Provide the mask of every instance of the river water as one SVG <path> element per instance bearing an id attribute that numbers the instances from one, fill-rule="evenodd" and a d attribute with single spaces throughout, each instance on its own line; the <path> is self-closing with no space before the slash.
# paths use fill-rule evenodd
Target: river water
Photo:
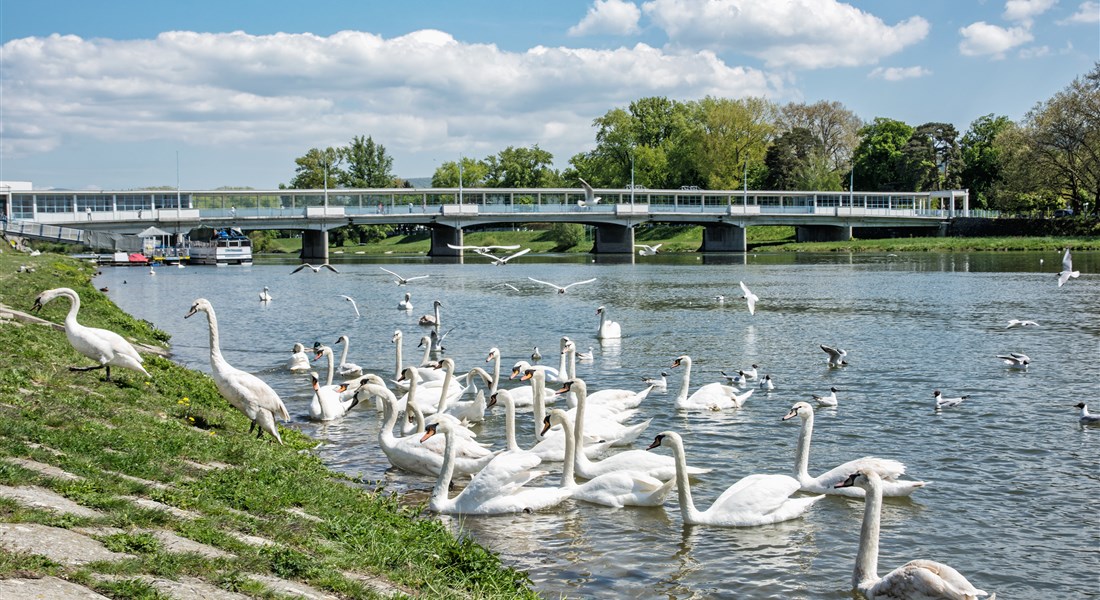
<path id="1" fill-rule="evenodd" d="M 868 454 L 903 460 L 913 478 L 932 482 L 908 499 L 887 499 L 883 512 L 880 573 L 918 557 L 949 563 L 978 586 L 1006 598 L 1099 598 L 1100 584 L 1100 427 L 1081 428 L 1073 404 L 1090 400 L 1100 410 L 1100 253 L 1078 253 L 1074 264 L 1084 275 L 1058 289 L 1054 275 L 1062 262 L 1056 253 L 893 254 L 659 255 L 655 257 L 527 256 L 501 268 L 474 257 L 463 264 L 434 263 L 425 258 L 332 256 L 341 273 L 290 272 L 295 261 L 260 260 L 254 267 L 162 269 L 105 268 L 96 280 L 122 308 L 171 334 L 175 361 L 209 373 L 206 323 L 182 317 L 197 296 L 210 299 L 220 320 L 223 352 L 233 365 L 259 374 L 280 393 L 293 416 L 293 426 L 325 442 L 318 452 L 332 468 L 424 497 L 433 480 L 392 470 L 376 443 L 380 419 L 374 409 L 356 410 L 340 422 L 325 425 L 309 422 L 310 378 L 282 369 L 294 342 L 332 344 L 342 333 L 351 337 L 350 361 L 389 377 L 394 369 L 393 331 L 403 329 L 405 362 L 420 361 L 418 318 L 440 299 L 446 350 L 462 371 L 484 364 L 490 347 L 500 347 L 505 370 L 539 346 L 546 364 L 556 365 L 559 338 L 566 334 L 596 357 L 577 366 L 590 388 L 642 388 L 640 377 L 670 372 L 668 393 L 651 393 L 639 414 L 654 421 L 634 446 L 643 447 L 664 429 L 683 434 L 690 463 L 713 469 L 692 484 L 696 504 L 705 509 L 729 484 L 752 473 L 792 473 L 799 425 L 779 420 L 794 403 L 838 387 L 839 407 L 817 409 L 810 473 Z M 529 574 L 545 597 L 624 598 L 850 598 L 863 501 L 827 496 L 801 518 L 772 526 L 740 528 L 683 525 L 674 492 L 663 508 L 615 510 L 572 501 L 538 514 L 444 519 Z M 682 371 L 669 366 L 682 353 L 693 357 L 692 389 L 755 363 L 777 383 L 770 395 L 757 391 L 739 411 L 685 412 L 672 407 Z M 622 342 L 603 347 L 595 337 L 598 305 L 623 326 Z M 503 411 L 495 408 L 480 429 L 480 439 L 501 444 Z M 994 355 L 1012 351 L 1027 353 L 1035 362 L 1027 373 L 1007 369 Z M 935 413 L 932 390 L 971 397 L 960 408 Z M 822 343 L 847 348 L 850 367 L 828 370 Z M 598 281 L 557 294 L 527 277 L 563 284 L 595 277 Z M 755 317 L 747 312 L 737 284 L 742 280 L 760 297 Z M 380 265 L 406 276 L 431 275 L 399 288 Z M 534 423 L 520 412 L 520 444 L 529 445 Z M 1005 329 L 1012 318 L 1038 320 L 1040 327 Z M 410 314 L 396 308 L 406 290 L 416 306 Z M 261 305 L 258 294 L 266 285 L 275 300 Z M 556 484 L 559 465 L 551 464 L 547 485 Z M 357 300 L 360 319 L 341 293 Z"/>

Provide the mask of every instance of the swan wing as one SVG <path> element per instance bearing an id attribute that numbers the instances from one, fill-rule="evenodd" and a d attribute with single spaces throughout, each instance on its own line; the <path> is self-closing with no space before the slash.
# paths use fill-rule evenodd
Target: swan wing
<path id="1" fill-rule="evenodd" d="M 519 251 L 507 257 L 499 260 L 505 263 L 513 259 L 526 254 L 532 250 L 530 248 L 526 248 Z"/>
<path id="2" fill-rule="evenodd" d="M 467 501 L 480 503 L 497 496 L 511 494 L 527 483 L 541 476 L 547 472 L 533 470 L 542 462 L 538 456 L 529 452 L 505 452 L 497 455 L 480 471 L 472 478 L 470 483 L 461 494 Z"/>
<path id="3" fill-rule="evenodd" d="M 977 597 L 989 595 L 984 591 L 976 588 L 962 575 L 952 567 L 938 562 L 927 560 L 914 560 L 892 571 L 883 577 L 870 588 L 874 597 L 893 598 L 941 598 L 955 600 L 972 600 Z"/>
<path id="4" fill-rule="evenodd" d="M 389 274 L 395 277 L 400 280 L 404 279 L 396 273 L 383 267 L 380 267 L 380 269 Z"/>
<path id="5" fill-rule="evenodd" d="M 753 474 L 743 478 L 726 489 L 713 503 L 707 513 L 738 514 L 768 514 L 780 508 L 800 487 L 798 481 L 790 476 L 774 474 Z"/>
<path id="6" fill-rule="evenodd" d="M 585 280 L 571 283 L 563 287 L 562 289 L 567 289 L 574 286 L 579 285 L 585 284 L 593 282 L 597 280 L 597 278 L 592 278 Z"/>
<path id="7" fill-rule="evenodd" d="M 278 395 L 270 386 L 256 376 L 244 371 L 233 369 L 224 379 L 224 384 L 237 400 L 258 409 L 269 412 L 285 421 L 289 421 L 290 417 L 288 411 Z M 253 414 L 248 417 L 254 418 Z"/>
<path id="8" fill-rule="evenodd" d="M 813 479 L 821 486 L 831 488 L 842 482 L 851 474 L 863 470 L 874 470 L 883 480 L 884 487 L 891 481 L 895 481 L 905 473 L 906 468 L 904 464 L 895 460 L 869 456 L 849 461 L 819 475 Z"/>
<path id="9" fill-rule="evenodd" d="M 572 489 L 572 498 L 579 500 L 611 507 L 634 506 L 658 506 L 662 505 L 675 484 L 675 480 L 671 479 L 667 482 L 663 482 L 658 479 L 637 471 L 617 471 L 598 476 Z"/>

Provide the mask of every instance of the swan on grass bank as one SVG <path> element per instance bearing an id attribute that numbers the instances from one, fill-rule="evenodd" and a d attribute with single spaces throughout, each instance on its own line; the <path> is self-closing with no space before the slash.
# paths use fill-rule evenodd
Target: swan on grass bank
<path id="1" fill-rule="evenodd" d="M 660 446 L 671 446 L 677 466 L 676 482 L 682 519 L 685 524 L 694 525 L 702 524 L 743 527 L 770 524 L 797 518 L 806 512 L 822 495 L 792 498 L 793 494 L 799 491 L 799 482 L 790 476 L 754 474 L 744 477 L 725 490 L 706 511 L 699 511 L 693 502 L 687 470 L 686 459 L 682 438 L 676 432 L 666 431 L 657 435 L 648 449 L 652 450 Z"/>
<path id="2" fill-rule="evenodd" d="M 111 381 L 111 365 L 140 372 L 147 377 L 151 377 L 142 365 L 143 359 L 131 343 L 118 334 L 108 330 L 83 326 L 77 322 L 77 314 L 80 308 L 80 299 L 78 294 L 70 288 L 57 288 L 42 292 L 35 299 L 31 312 L 38 312 L 46 304 L 58 297 L 66 297 L 72 302 L 64 323 L 66 337 L 74 349 L 85 356 L 97 362 L 97 365 L 88 367 L 69 366 L 70 371 L 85 371 L 106 368 L 106 381 Z"/>
<path id="3" fill-rule="evenodd" d="M 954 568 L 938 562 L 926 560 L 913 560 L 880 578 L 877 573 L 879 548 L 879 536 L 884 482 L 875 471 L 855 471 L 835 486 L 840 489 L 860 489 L 865 497 L 865 506 L 858 551 L 851 584 L 869 600 L 972 600 L 989 595 L 984 591 L 976 588 Z"/>
<path id="4" fill-rule="evenodd" d="M 209 330 L 210 360 L 213 378 L 218 390 L 227 401 L 251 420 L 250 433 L 256 426 L 260 427 L 256 437 L 261 437 L 266 430 L 279 444 L 283 444 L 275 420 L 280 417 L 285 422 L 290 420 L 290 415 L 277 393 L 267 384 L 256 376 L 233 367 L 225 360 L 221 353 L 219 339 L 219 327 L 213 307 L 207 299 L 200 298 L 195 300 L 190 310 L 184 318 L 188 318 L 202 311 L 207 315 Z"/>
<path id="5" fill-rule="evenodd" d="M 898 461 L 869 456 L 849 461 L 816 477 L 811 477 L 808 473 L 808 461 L 814 421 L 813 407 L 805 402 L 797 402 L 781 420 L 785 421 L 798 416 L 801 420 L 801 428 L 796 450 L 795 476 L 800 484 L 803 491 L 816 493 L 857 497 L 863 497 L 864 493 L 863 489 L 858 487 L 848 487 L 836 488 L 837 484 L 843 482 L 849 474 L 859 470 L 874 471 L 883 479 L 882 486 L 884 495 L 893 497 L 907 496 L 928 483 L 923 481 L 903 480 L 899 479 L 905 472 L 906 466 Z"/>

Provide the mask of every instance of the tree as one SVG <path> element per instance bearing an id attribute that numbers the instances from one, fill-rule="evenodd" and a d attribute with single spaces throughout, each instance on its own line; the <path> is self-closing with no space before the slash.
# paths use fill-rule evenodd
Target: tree
<path id="1" fill-rule="evenodd" d="M 693 122 L 696 127 L 690 140 L 692 146 L 696 169 L 703 176 L 706 186 L 711 189 L 731 189 L 740 187 L 746 165 L 750 171 L 758 171 L 763 174 L 763 163 L 766 150 L 776 131 L 777 107 L 765 98 L 723 99 L 709 97 L 691 104 Z"/>
<path id="2" fill-rule="evenodd" d="M 554 250 L 563 250 L 574 247 L 584 241 L 584 229 L 582 225 L 574 223 L 554 223 L 550 228 L 545 235 L 549 239 L 556 242 L 559 245 Z"/>
<path id="3" fill-rule="evenodd" d="M 853 156 L 854 186 L 858 189 L 873 191 L 913 191 L 906 188 L 903 178 L 908 169 L 903 151 L 913 133 L 913 128 L 901 121 L 877 116 L 873 122 L 860 130 L 860 141 Z"/>
<path id="4" fill-rule="evenodd" d="M 839 173 L 831 168 L 831 162 L 819 140 L 807 128 L 797 127 L 791 131 L 781 134 L 768 149 L 764 162 L 768 172 L 763 182 L 766 189 L 781 190 L 840 190 L 841 186 Z"/>
<path id="5" fill-rule="evenodd" d="M 380 144 L 376 144 L 371 137 L 355 136 L 350 145 L 339 149 L 340 155 L 347 163 L 347 170 L 341 173 L 340 184 L 350 188 L 379 188 L 392 187 L 394 183 L 394 177 L 392 173 L 393 159 L 387 155 L 385 148 Z"/>
<path id="6" fill-rule="evenodd" d="M 995 142 L 998 136 L 1013 124 L 1009 117 L 990 114 L 980 117 L 972 122 L 968 131 L 963 135 L 960 145 L 960 158 L 962 165 L 958 172 L 961 187 L 970 190 L 971 206 L 979 208 L 988 206 L 991 199 L 990 195 L 994 187 L 1001 180 L 1003 167 L 1000 154 Z"/>
<path id="7" fill-rule="evenodd" d="M 489 166 L 485 161 L 474 159 L 470 157 L 461 157 L 461 170 L 458 161 L 448 161 L 438 167 L 432 177 L 432 186 L 442 188 L 455 188 L 460 187 L 460 182 L 463 187 L 485 187 L 489 171 Z"/>
<path id="8" fill-rule="evenodd" d="M 1016 213 L 1037 212 L 1046 212 L 1059 206 L 1059 199 L 1055 190 L 1057 186 L 1052 172 L 1040 163 L 1032 134 L 1026 127 L 1010 123 L 994 138 L 993 151 L 997 154 L 1000 164 L 1000 177 L 993 184 L 989 195 L 991 207 L 1002 211 Z"/>
<path id="9" fill-rule="evenodd" d="M 321 189 L 326 187 L 336 187 L 341 176 L 340 165 L 343 159 L 339 150 L 329 147 L 323 150 L 312 147 L 304 156 L 295 159 L 296 166 L 295 175 L 288 187 L 294 189 Z"/>
<path id="10" fill-rule="evenodd" d="M 487 167 L 486 184 L 490 187 L 523 188 L 537 188 L 555 184 L 559 178 L 552 168 L 553 155 L 535 145 L 530 148 L 518 148 L 510 146 L 493 157 L 489 157 L 485 160 Z"/>
<path id="11" fill-rule="evenodd" d="M 799 103 L 790 103 L 783 107 L 779 113 L 778 126 L 782 131 L 788 132 L 798 128 L 806 128 L 821 145 L 824 154 L 828 160 L 827 167 L 839 173 L 850 169 L 852 153 L 860 141 L 860 130 L 864 124 L 858 116 L 839 102 L 820 101 L 813 104 Z"/>

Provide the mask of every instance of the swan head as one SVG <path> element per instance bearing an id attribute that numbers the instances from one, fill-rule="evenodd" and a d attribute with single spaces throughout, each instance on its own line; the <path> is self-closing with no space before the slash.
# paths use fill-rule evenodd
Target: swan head
<path id="1" fill-rule="evenodd" d="M 415 381 L 417 376 L 416 372 L 415 367 L 410 366 L 403 369 L 401 375 L 397 381 L 399 382 L 404 381 Z"/>
<path id="2" fill-rule="evenodd" d="M 781 420 L 785 421 L 793 418 L 797 416 L 805 420 L 813 415 L 813 408 L 809 403 L 803 402 L 795 403 L 790 410 Z"/>
<path id="3" fill-rule="evenodd" d="M 691 366 L 691 358 L 687 355 L 682 355 L 673 360 L 671 367 L 674 368 L 678 367 L 682 365 Z"/>
<path id="4" fill-rule="evenodd" d="M 495 405 L 502 402 L 507 405 L 513 404 L 513 399 L 508 391 L 503 389 L 499 389 L 491 395 L 489 400 L 487 403 L 486 408 L 490 408 Z"/>
<path id="5" fill-rule="evenodd" d="M 839 483 L 834 486 L 835 489 L 850 487 L 857 487 L 869 492 L 873 486 L 881 483 L 881 477 L 877 472 L 872 469 L 868 469 L 855 472 L 849 475 L 844 481 Z"/>
<path id="6" fill-rule="evenodd" d="M 305 348 L 304 347 L 301 343 L 295 343 L 292 348 L 292 352 L 296 354 L 300 352 L 304 352 Z"/>
<path id="7" fill-rule="evenodd" d="M 601 306 L 596 309 L 596 313 L 597 315 L 602 314 L 605 312 L 605 307 L 603 306 Z"/>
<path id="8" fill-rule="evenodd" d="M 665 431 L 656 435 L 653 441 L 645 450 L 651 450 L 662 445 L 662 444 L 666 439 L 672 442 L 678 442 L 682 444 L 682 440 L 677 432 L 669 431 Z"/>
<path id="9" fill-rule="evenodd" d="M 401 341 L 403 337 L 403 332 L 402 334 L 401 330 L 396 330 L 393 335 L 391 339 L 391 343 L 397 343 Z"/>
<path id="10" fill-rule="evenodd" d="M 562 353 L 564 354 L 568 352 L 575 352 L 576 348 L 575 344 L 573 341 L 566 338 L 563 338 L 565 341 L 562 347 Z"/>
<path id="11" fill-rule="evenodd" d="M 440 422 L 436 423 L 432 423 L 425 426 L 425 431 L 419 442 L 423 443 L 438 433 L 440 433 L 441 427 L 444 434 L 447 430 L 446 422 Z"/>
<path id="12" fill-rule="evenodd" d="M 204 298 L 200 298 L 195 300 L 189 311 L 184 318 L 188 318 L 201 311 L 211 315 L 213 308 L 210 302 Z"/>
<path id="13" fill-rule="evenodd" d="M 46 304 L 58 296 L 57 290 L 46 290 L 38 295 L 35 300 L 32 308 L 32 312 L 38 312 Z"/>
<path id="14" fill-rule="evenodd" d="M 489 350 L 485 363 L 486 362 L 490 362 L 496 358 L 500 357 L 500 352 L 498 348 L 494 347 Z"/>
<path id="15" fill-rule="evenodd" d="M 348 343 L 349 339 L 346 335 L 341 335 L 333 344 Z"/>
<path id="16" fill-rule="evenodd" d="M 567 345 L 571 343 L 571 339 L 566 336 L 563 336 L 560 341 L 560 348 L 563 352 L 567 346 Z"/>
<path id="17" fill-rule="evenodd" d="M 312 382 L 312 386 L 315 391 L 317 391 L 319 387 L 319 375 L 315 372 L 310 372 Z"/>
<path id="18" fill-rule="evenodd" d="M 581 378 L 575 378 L 574 379 L 564 382 L 561 388 L 555 391 L 559 394 L 565 394 L 575 390 L 582 395 L 586 395 L 586 384 Z"/>
<path id="19" fill-rule="evenodd" d="M 433 303 L 433 307 L 438 307 L 442 308 L 443 307 L 442 303 L 438 300 L 435 300 Z"/>
<path id="20" fill-rule="evenodd" d="M 314 345 L 314 349 L 315 355 L 313 360 L 317 360 L 325 356 L 328 356 L 332 354 L 332 350 L 329 346 L 320 345 L 319 343 Z"/>
<path id="21" fill-rule="evenodd" d="M 360 387 L 368 385 L 373 385 L 385 387 L 386 383 L 381 377 L 375 374 L 368 374 L 360 380 Z"/>
<path id="22" fill-rule="evenodd" d="M 454 360 L 448 357 L 441 360 L 435 364 L 433 368 L 438 369 L 443 369 L 449 372 L 453 372 L 454 368 Z"/>
<path id="23" fill-rule="evenodd" d="M 545 436 L 548 431 L 554 426 L 561 425 L 566 422 L 567 418 L 566 413 L 560 409 L 553 409 L 550 413 L 543 418 L 543 426 L 540 435 Z"/>

